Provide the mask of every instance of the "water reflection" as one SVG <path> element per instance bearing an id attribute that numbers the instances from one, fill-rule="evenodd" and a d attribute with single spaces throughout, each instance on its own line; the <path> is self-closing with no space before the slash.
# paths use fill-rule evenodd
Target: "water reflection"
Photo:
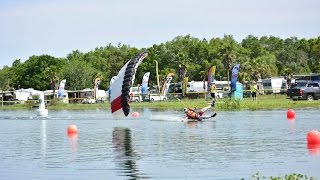
<path id="1" fill-rule="evenodd" d="M 210 121 L 200 122 L 191 121 L 187 122 L 184 122 L 184 125 L 189 128 L 198 128 L 202 126 L 204 125 L 202 124 L 204 124 L 208 125 L 208 123 L 210 127 L 214 129 L 216 128 L 216 124 L 215 121 Z"/>
<path id="2" fill-rule="evenodd" d="M 46 159 L 47 155 L 47 124 L 46 120 L 41 120 L 41 128 L 40 126 L 41 134 L 41 141 L 42 157 L 44 159 Z"/>
<path id="3" fill-rule="evenodd" d="M 289 132 L 294 134 L 296 131 L 296 126 L 295 122 L 296 121 L 288 120 Z"/>
<path id="4" fill-rule="evenodd" d="M 191 122 L 186 122 L 185 125 L 190 128 L 195 128 L 196 127 L 198 122 L 194 122 L 190 121 Z M 201 123 L 200 121 L 199 123 Z"/>
<path id="5" fill-rule="evenodd" d="M 78 134 L 68 134 L 69 147 L 70 145 L 72 155 L 75 155 L 77 151 L 78 145 Z"/>
<path id="6" fill-rule="evenodd" d="M 139 169 L 137 165 L 136 160 L 138 157 L 137 153 L 134 150 L 132 146 L 132 140 L 131 133 L 130 129 L 126 128 L 115 127 L 112 134 L 113 136 L 113 144 L 116 155 L 115 161 L 117 165 L 118 167 L 119 165 L 120 175 L 123 176 L 127 176 L 131 179 L 135 179 L 144 178 L 144 179 L 148 178 L 142 172 L 141 174 Z"/>
<path id="7" fill-rule="evenodd" d="M 320 144 L 307 144 L 307 147 L 310 155 L 315 156 L 319 156 L 320 154 Z"/>

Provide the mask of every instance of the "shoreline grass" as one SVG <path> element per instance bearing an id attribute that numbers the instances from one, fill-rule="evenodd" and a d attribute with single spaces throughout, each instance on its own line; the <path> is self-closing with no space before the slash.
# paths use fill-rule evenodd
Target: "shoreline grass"
<path id="1" fill-rule="evenodd" d="M 223 99 L 217 99 L 216 103 L 215 110 L 222 111 L 228 111 L 251 110 L 264 110 L 287 109 L 308 109 L 306 108 L 320 109 L 320 100 L 308 101 L 293 101 L 289 99 L 284 95 L 261 95 L 257 97 L 257 101 L 252 101 L 252 98 L 246 98 L 242 100 L 236 100 L 227 98 Z M 208 99 L 185 99 L 179 100 L 175 99 L 175 100 L 152 102 L 133 102 L 129 105 L 133 108 L 145 108 L 172 109 L 181 109 L 185 107 L 194 107 L 201 108 L 210 105 L 212 100 Z M 45 108 L 52 110 L 88 110 L 101 109 L 110 110 L 110 103 L 84 104 L 66 104 L 59 102 L 55 102 Z M 31 105 L 26 103 L 27 104 L 21 104 L 2 106 L 1 105 L 0 110 L 30 110 L 36 108 Z"/>

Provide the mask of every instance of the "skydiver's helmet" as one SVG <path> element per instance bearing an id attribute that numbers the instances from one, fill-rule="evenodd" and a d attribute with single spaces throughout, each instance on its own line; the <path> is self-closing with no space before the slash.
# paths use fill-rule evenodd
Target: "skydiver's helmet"
<path id="1" fill-rule="evenodd" d="M 189 109 L 185 108 L 183 110 L 186 114 L 188 110 Z"/>

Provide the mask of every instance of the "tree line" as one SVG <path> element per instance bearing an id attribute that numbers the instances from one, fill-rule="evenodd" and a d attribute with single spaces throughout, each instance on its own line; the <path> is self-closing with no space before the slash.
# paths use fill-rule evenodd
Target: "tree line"
<path id="1" fill-rule="evenodd" d="M 164 79 L 168 73 L 178 73 L 179 68 L 183 67 L 185 71 L 185 75 L 191 80 L 200 81 L 206 78 L 208 69 L 213 65 L 216 65 L 216 80 L 227 80 L 228 74 L 234 64 L 240 64 L 239 82 L 257 80 L 261 78 L 291 74 L 299 74 L 320 73 L 320 37 L 308 39 L 299 39 L 295 37 L 283 39 L 273 36 L 268 36 L 258 37 L 251 35 L 248 36 L 240 42 L 237 42 L 232 35 L 226 35 L 222 38 L 200 39 L 187 35 L 185 36 L 177 36 L 173 40 L 160 44 L 156 44 L 146 49 L 149 54 L 148 56 L 139 67 L 136 76 L 135 84 L 141 83 L 144 73 L 151 72 L 149 82 L 150 86 L 157 84 L 156 73 L 156 61 L 158 62 L 160 79 Z M 71 90 L 79 90 L 93 86 L 94 79 L 98 77 L 101 78 L 100 89 L 108 89 L 111 78 L 116 75 L 121 68 L 127 61 L 135 56 L 141 49 L 122 44 L 115 45 L 109 44 L 103 47 L 98 47 L 86 53 L 75 50 L 70 53 L 64 58 L 57 58 L 50 55 L 34 55 L 30 57 L 24 62 L 17 58 L 13 63 L 11 67 L 5 65 L 0 71 L 0 88 L 2 91 L 23 88 L 32 88 L 40 90 L 57 89 L 59 82 L 63 79 L 67 79 L 66 89 Z M 177 82 L 179 78 L 173 78 L 173 82 Z"/>

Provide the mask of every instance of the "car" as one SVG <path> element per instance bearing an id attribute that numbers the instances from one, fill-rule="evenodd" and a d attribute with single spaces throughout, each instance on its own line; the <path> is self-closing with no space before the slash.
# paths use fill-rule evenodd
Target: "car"
<path id="1" fill-rule="evenodd" d="M 95 104 L 96 102 L 96 100 L 90 97 L 88 97 L 82 100 L 83 105 L 84 104 Z"/>
<path id="2" fill-rule="evenodd" d="M 167 100 L 167 96 L 156 94 L 148 94 L 150 95 L 146 95 L 144 99 L 144 101 L 148 101 L 152 102 L 157 101 L 166 101 Z"/>
<path id="3" fill-rule="evenodd" d="M 141 102 L 142 100 L 142 96 L 140 95 L 130 95 L 130 101 L 133 102 Z"/>

